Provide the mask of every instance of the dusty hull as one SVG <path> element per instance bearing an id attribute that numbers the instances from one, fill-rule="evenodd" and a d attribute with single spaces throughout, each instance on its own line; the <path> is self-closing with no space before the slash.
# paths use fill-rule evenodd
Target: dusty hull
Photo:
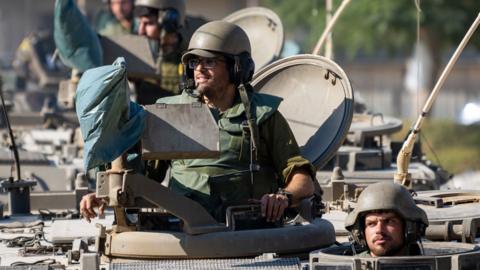
<path id="1" fill-rule="evenodd" d="M 323 219 L 318 218 L 313 221 L 279 228 L 251 230 L 216 232 L 197 235 L 190 235 L 185 233 L 165 232 L 143 232 L 135 231 L 109 235 L 106 240 L 107 244 L 106 255 L 115 257 L 138 258 L 217 258 L 250 257 L 260 256 L 265 253 L 274 253 L 284 256 L 295 254 L 306 253 L 319 247 L 329 246 L 335 242 L 334 228 L 331 223 Z"/>
<path id="2" fill-rule="evenodd" d="M 469 244 L 457 243 L 435 242 L 426 242 L 424 245 L 425 255 L 419 256 L 410 256 L 380 257 L 376 258 L 345 255 L 351 253 L 351 246 L 336 247 L 314 252 L 310 256 L 310 269 L 314 270 L 329 269 L 369 269 L 373 270 L 378 269 L 396 269 L 400 270 L 417 269 L 440 270 L 478 269 L 480 266 L 480 250 L 478 246 Z"/>
<path id="3" fill-rule="evenodd" d="M 1 231 L 0 235 L 2 239 L 17 239 L 22 236 L 32 240 L 33 245 L 20 241 L 12 241 L 6 240 L 0 243 L 0 266 L 4 269 L 22 269 L 28 265 L 34 269 L 58 269 L 53 267 L 65 267 L 63 269 L 242 269 L 301 269 L 301 265 L 305 263 L 309 252 L 323 246 L 332 244 L 335 239 L 333 235 L 333 227 L 325 220 L 317 220 L 310 226 L 292 226 L 285 228 L 251 231 L 218 233 L 195 236 L 161 233 L 146 233 L 137 238 L 138 244 L 135 249 L 128 251 L 127 257 L 131 257 L 135 253 L 144 252 L 131 259 L 114 257 L 106 257 L 96 252 L 94 243 L 99 233 L 96 223 L 112 229 L 113 216 L 110 211 L 104 219 L 94 219 L 92 223 L 88 223 L 84 220 L 76 219 L 69 220 L 43 221 L 36 215 L 13 216 L 9 219 L 0 220 Z M 183 241 L 183 247 L 181 251 L 169 245 L 174 241 Z M 192 249 L 191 258 L 185 259 L 186 245 Z M 78 244 L 79 239 L 83 239 L 88 244 L 88 249 Z M 239 254 L 240 250 L 244 250 L 250 248 L 254 252 Z M 117 238 L 112 251 L 116 252 L 117 244 L 122 240 Z M 304 253 L 303 259 L 297 256 L 299 252 Z M 135 246 L 123 246 L 124 251 Z M 23 262 L 25 266 L 15 265 L 19 261 Z M 183 254 L 180 260 L 175 251 Z M 45 237 L 36 237 L 40 231 Z M 16 243 L 20 246 L 10 247 L 11 243 Z M 279 241 L 271 237 L 280 237 Z M 140 235 L 143 232 L 132 232 Z M 314 246 L 306 247 L 314 242 Z M 198 243 L 203 246 L 199 250 Z M 158 256 L 162 251 L 164 256 Z M 301 234 L 303 239 L 298 239 Z M 209 243 L 208 247 L 203 245 Z M 302 250 L 297 248 L 303 246 Z"/>

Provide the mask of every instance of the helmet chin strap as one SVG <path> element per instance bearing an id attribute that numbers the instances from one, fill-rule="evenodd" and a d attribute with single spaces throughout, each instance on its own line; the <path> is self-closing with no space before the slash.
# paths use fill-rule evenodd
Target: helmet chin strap
<path id="1" fill-rule="evenodd" d="M 185 79 L 181 81 L 179 86 L 180 90 L 184 91 L 190 96 L 199 99 L 201 96 L 196 89 L 196 87 L 194 79 L 185 78 Z"/>
<path id="2" fill-rule="evenodd" d="M 189 71 L 188 67 L 185 65 L 183 65 L 182 79 L 180 80 L 179 87 L 180 91 L 184 91 L 190 96 L 196 98 L 200 98 L 200 95 L 196 89 L 196 86 L 195 81 L 193 77 L 193 71 L 191 70 Z M 192 72 L 191 77 L 188 76 L 189 72 Z"/>
<path id="3" fill-rule="evenodd" d="M 246 123 L 242 123 L 243 128 L 250 137 L 250 162 L 249 167 L 251 184 L 250 189 L 251 196 L 253 197 L 254 173 L 260 171 L 260 166 L 257 161 L 258 157 L 259 141 L 259 133 L 258 126 L 256 120 L 256 113 L 255 108 L 250 107 L 251 103 L 247 91 L 252 91 L 250 84 L 241 82 L 237 88 L 242 102 L 244 106 L 246 117 L 247 118 Z"/>

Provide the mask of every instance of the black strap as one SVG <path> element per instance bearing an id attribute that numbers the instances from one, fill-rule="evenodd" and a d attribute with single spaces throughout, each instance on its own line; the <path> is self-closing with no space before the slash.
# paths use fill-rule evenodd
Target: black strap
<path id="1" fill-rule="evenodd" d="M 250 136 L 250 163 L 249 167 L 251 182 L 251 195 L 253 196 L 254 172 L 259 170 L 260 168 L 257 163 L 257 159 L 259 137 L 258 127 L 256 123 L 256 117 L 255 112 L 256 111 L 252 110 L 246 87 L 244 84 L 240 84 L 238 88 L 241 100 L 244 106 L 247 120 L 247 126 L 249 130 Z M 251 87 L 249 84 L 247 87 Z"/>
<path id="2" fill-rule="evenodd" d="M 256 123 L 256 118 L 255 111 L 251 109 L 251 105 L 246 88 L 245 84 L 240 84 L 238 88 L 239 90 L 241 100 L 244 106 L 247 120 L 248 128 L 250 129 L 251 135 L 252 148 L 253 160 L 255 164 L 257 160 L 257 154 L 259 143 L 258 145 L 259 140 L 259 136 L 258 127 Z M 249 86 L 248 84 L 247 87 Z"/>

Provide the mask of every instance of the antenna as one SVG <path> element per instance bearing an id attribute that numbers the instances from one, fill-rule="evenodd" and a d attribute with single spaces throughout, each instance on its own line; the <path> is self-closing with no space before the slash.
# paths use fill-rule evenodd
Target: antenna
<path id="1" fill-rule="evenodd" d="M 331 30 L 335 24 L 340 15 L 348 4 L 349 4 L 351 0 L 343 0 L 341 4 L 337 10 L 336 11 L 334 15 L 331 19 L 329 23 L 324 30 L 313 51 L 312 54 L 317 55 L 319 54 L 322 46 Z"/>
<path id="2" fill-rule="evenodd" d="M 36 185 L 36 181 L 26 180 L 21 179 L 20 163 L 17 146 L 16 146 L 13 134 L 12 128 L 11 128 L 3 95 L 3 85 L 2 80 L 0 75 L 0 96 L 4 116 L 7 127 L 8 128 L 11 141 L 11 148 L 14 154 L 14 161 L 16 166 L 17 178 L 14 182 L 12 177 L 7 179 L 0 182 L 0 188 L 8 192 L 8 196 L 10 212 L 11 215 L 22 214 L 30 214 L 30 188 Z"/>
<path id="3" fill-rule="evenodd" d="M 398 154 L 397 159 L 397 171 L 394 176 L 394 181 L 408 187 L 411 185 L 411 176 L 408 172 L 408 167 L 412 153 L 413 147 L 424 120 L 429 112 L 443 84 L 464 48 L 477 28 L 480 23 L 480 12 L 450 59 L 435 85 L 424 106 L 421 113 Z"/>
<path id="4" fill-rule="evenodd" d="M 20 163 L 19 160 L 18 150 L 16 146 L 14 137 L 13 133 L 9 120 L 3 94 L 3 83 L 1 75 L 0 77 L 0 95 L 2 106 L 5 122 L 7 126 L 9 132 L 9 136 L 11 141 L 11 150 L 13 151 L 14 157 L 14 162 L 16 169 L 16 179 L 17 181 L 21 179 Z"/>

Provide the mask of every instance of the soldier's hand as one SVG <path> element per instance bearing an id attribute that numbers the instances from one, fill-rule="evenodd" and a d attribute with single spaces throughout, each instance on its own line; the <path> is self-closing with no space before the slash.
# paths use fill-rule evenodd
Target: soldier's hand
<path id="1" fill-rule="evenodd" d="M 100 199 L 97 198 L 95 193 L 90 193 L 88 194 L 83 196 L 81 201 L 80 204 L 80 214 L 90 223 L 91 219 L 97 217 L 97 214 L 94 209 L 96 207 L 100 208 L 99 209 L 99 214 L 103 214 L 106 204 L 104 200 Z"/>
<path id="2" fill-rule="evenodd" d="M 260 199 L 262 216 L 264 216 L 268 222 L 273 222 L 279 220 L 282 216 L 285 210 L 288 206 L 288 196 L 281 194 L 266 194 Z"/>

